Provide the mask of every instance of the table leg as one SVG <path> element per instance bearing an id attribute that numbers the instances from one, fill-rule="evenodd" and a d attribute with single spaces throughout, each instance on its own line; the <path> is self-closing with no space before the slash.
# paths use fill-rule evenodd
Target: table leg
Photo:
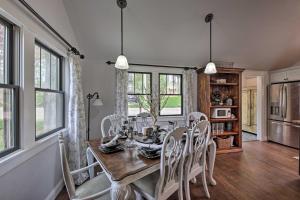
<path id="1" fill-rule="evenodd" d="M 134 191 L 130 185 L 127 185 L 126 187 L 127 191 L 125 199 L 126 198 L 128 200 L 136 200 L 136 195 Z"/>
<path id="2" fill-rule="evenodd" d="M 112 200 L 125 200 L 127 196 L 127 200 L 128 198 L 128 187 L 123 185 L 121 185 L 117 182 L 112 182 L 111 187 L 111 196 Z"/>
<path id="3" fill-rule="evenodd" d="M 208 147 L 209 149 L 208 155 L 209 159 L 208 166 L 208 178 L 211 185 L 216 185 L 216 182 L 214 178 L 213 177 L 214 166 L 215 162 L 216 154 L 216 144 L 214 140 L 213 142 L 212 138 Z"/>
<path id="4" fill-rule="evenodd" d="M 91 152 L 90 148 L 88 147 L 86 151 L 88 165 L 90 165 L 94 163 L 94 157 L 92 153 Z M 94 176 L 94 167 L 90 167 L 92 168 L 89 168 L 89 174 L 90 178 L 93 178 Z"/>

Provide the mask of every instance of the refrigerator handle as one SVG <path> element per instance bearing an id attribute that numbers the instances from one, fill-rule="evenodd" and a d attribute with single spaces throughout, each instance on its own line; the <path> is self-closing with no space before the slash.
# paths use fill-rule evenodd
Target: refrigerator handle
<path id="1" fill-rule="evenodd" d="M 282 114 L 284 119 L 285 117 L 286 119 L 287 109 L 287 87 L 285 84 L 283 87 L 283 98 L 282 102 L 283 106 L 282 105 L 283 109 L 283 114 Z"/>
<path id="2" fill-rule="evenodd" d="M 283 108 L 282 102 L 283 96 L 282 92 L 283 94 L 283 85 L 281 85 L 279 91 L 279 106 L 280 110 L 279 108 L 280 115 L 283 119 L 283 111 L 282 106 Z"/>

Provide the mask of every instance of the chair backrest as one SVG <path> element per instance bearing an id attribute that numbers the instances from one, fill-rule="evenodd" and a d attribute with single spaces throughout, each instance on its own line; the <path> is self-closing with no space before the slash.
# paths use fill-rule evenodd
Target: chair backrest
<path id="1" fill-rule="evenodd" d="M 189 142 L 189 149 L 187 163 L 187 167 L 186 169 L 189 173 L 194 167 L 202 165 L 204 168 L 205 166 L 204 165 L 206 157 L 206 152 L 207 148 L 210 138 L 211 130 L 210 126 L 210 122 L 206 120 L 202 120 L 195 123 L 190 134 L 189 135 L 190 137 Z"/>
<path id="2" fill-rule="evenodd" d="M 189 137 L 185 137 L 186 139 L 185 143 L 183 142 L 184 137 L 184 133 L 189 129 L 181 127 L 176 129 L 172 132 L 168 133 L 164 140 L 161 152 L 160 174 L 160 178 L 157 184 L 156 189 L 156 199 L 160 199 L 160 197 L 166 198 L 174 192 L 173 190 L 175 189 L 175 191 L 180 189 L 179 187 L 182 181 L 183 166 L 184 160 L 188 153 Z M 175 187 L 176 183 L 178 186 L 177 188 Z"/>
<path id="3" fill-rule="evenodd" d="M 102 137 L 112 136 L 117 134 L 122 128 L 122 124 L 127 118 L 124 116 L 123 116 L 116 114 L 111 114 L 113 115 L 109 115 L 103 118 L 101 122 L 101 127 Z M 105 131 L 105 122 L 108 121 L 110 122 L 110 126 L 108 132 Z"/>
<path id="4" fill-rule="evenodd" d="M 192 112 L 188 114 L 186 125 L 189 127 L 190 126 L 190 122 L 191 120 L 195 121 L 208 120 L 208 118 L 204 113 L 198 112 Z"/>
<path id="5" fill-rule="evenodd" d="M 65 147 L 64 140 L 62 132 L 59 136 L 59 140 L 60 156 L 62 171 L 63 177 L 65 184 L 68 193 L 70 198 L 74 197 L 75 195 L 75 186 L 73 178 L 71 174 L 71 173 L 68 162 L 66 154 L 66 153 Z"/>
<path id="6" fill-rule="evenodd" d="M 136 116 L 137 120 L 136 121 L 137 130 L 138 132 L 142 132 L 142 128 L 145 127 L 150 127 L 151 125 L 148 119 L 150 116 L 151 118 L 151 114 L 147 112 L 142 112 Z"/>

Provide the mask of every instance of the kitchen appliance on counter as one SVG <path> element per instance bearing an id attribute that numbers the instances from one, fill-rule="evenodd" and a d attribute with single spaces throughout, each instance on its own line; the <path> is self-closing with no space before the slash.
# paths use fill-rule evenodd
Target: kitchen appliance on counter
<path id="1" fill-rule="evenodd" d="M 214 110 L 213 108 L 212 117 L 213 118 L 230 118 L 231 116 L 231 108 L 215 108 Z"/>
<path id="2" fill-rule="evenodd" d="M 300 82 L 292 82 L 288 83 L 279 83 L 271 84 L 269 90 L 269 108 L 268 125 L 269 123 L 268 132 L 268 140 L 299 149 L 300 129 Z"/>

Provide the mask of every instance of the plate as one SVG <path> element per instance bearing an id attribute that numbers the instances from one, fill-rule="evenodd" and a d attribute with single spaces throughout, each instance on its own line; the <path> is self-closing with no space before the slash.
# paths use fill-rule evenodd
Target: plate
<path id="1" fill-rule="evenodd" d="M 123 147 L 119 145 L 119 146 L 114 147 L 116 148 L 110 148 L 99 146 L 99 150 L 103 153 L 108 154 L 117 152 L 124 151 L 124 148 Z"/>
<path id="2" fill-rule="evenodd" d="M 143 151 L 139 149 L 138 151 L 139 155 L 140 155 L 148 159 L 155 159 L 160 157 L 161 151 L 160 150 L 155 153 L 157 154 L 148 154 Z"/>
<path id="3" fill-rule="evenodd" d="M 117 143 L 109 146 L 104 146 L 100 145 L 102 148 L 113 149 L 121 145 L 120 144 L 119 142 L 115 142 Z M 106 144 L 105 142 L 104 144 Z"/>
<path id="4" fill-rule="evenodd" d="M 151 155 L 155 154 L 162 149 L 160 148 L 156 148 L 146 147 L 142 147 L 139 149 L 149 155 Z"/>

